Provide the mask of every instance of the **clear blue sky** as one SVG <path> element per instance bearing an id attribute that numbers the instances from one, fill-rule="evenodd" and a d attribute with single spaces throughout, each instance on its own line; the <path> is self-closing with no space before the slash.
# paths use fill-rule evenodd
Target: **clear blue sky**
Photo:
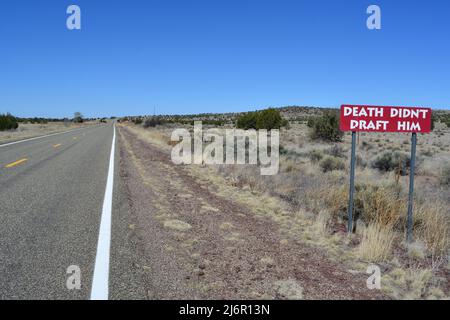
<path id="1" fill-rule="evenodd" d="M 159 0 L 45 0 L 17 0 L 0 2 L 0 112 L 10 112 L 18 116 L 72 117 L 74 111 L 81 111 L 86 117 L 98 116 L 152 114 L 156 105 L 156 112 L 165 114 L 244 111 L 271 106 L 297 105 L 338 106 L 342 104 L 421 105 L 436 108 L 449 108 L 450 101 L 450 0 L 413 1 L 396 0 L 294 1 L 234 0 Z M 366 8 L 371 4 L 379 4 L 382 10 L 382 31 L 371 31 L 366 28 Z M 82 31 L 66 30 L 66 9 L 71 4 L 80 5 L 82 12 Z"/>

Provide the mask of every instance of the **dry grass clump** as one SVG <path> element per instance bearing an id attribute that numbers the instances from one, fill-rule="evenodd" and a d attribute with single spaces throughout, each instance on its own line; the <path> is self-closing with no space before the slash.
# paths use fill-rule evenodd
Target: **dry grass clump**
<path id="1" fill-rule="evenodd" d="M 432 270 L 412 266 L 406 269 L 401 268 L 397 268 L 382 277 L 383 285 L 382 289 L 397 299 L 414 300 L 426 298 L 431 299 L 441 299 L 445 294 L 439 289 L 435 287 L 432 287 L 433 283 L 432 278 L 433 278 L 433 274 Z"/>
<path id="2" fill-rule="evenodd" d="M 311 193 L 322 199 L 324 204 L 329 210 L 333 215 L 340 216 L 345 215 L 347 211 L 348 205 L 348 186 L 336 187 L 331 187 L 327 186 L 319 190 L 315 193 Z"/>
<path id="3" fill-rule="evenodd" d="M 191 229 L 192 227 L 191 225 L 183 221 L 175 219 L 172 219 L 164 221 L 164 224 L 163 224 L 165 228 L 172 229 L 178 231 L 187 231 Z"/>
<path id="4" fill-rule="evenodd" d="M 409 258 L 415 260 L 424 260 L 425 258 L 426 251 L 426 247 L 424 243 L 420 241 L 415 241 L 415 242 L 408 244 L 407 242 L 406 246 L 407 252 Z"/>
<path id="5" fill-rule="evenodd" d="M 327 172 L 335 170 L 343 170 L 345 167 L 345 163 L 340 159 L 336 157 L 332 156 L 328 156 L 321 160 L 319 164 L 323 172 Z"/>
<path id="6" fill-rule="evenodd" d="M 330 215 L 327 211 L 323 210 L 319 212 L 319 213 L 316 217 L 315 222 L 314 220 L 313 228 L 316 233 L 321 236 L 325 236 L 329 234 Z"/>
<path id="7" fill-rule="evenodd" d="M 372 262 L 382 262 L 386 261 L 390 258 L 392 246 L 395 238 L 395 234 L 392 227 L 380 224 L 381 223 L 373 223 L 364 229 L 362 233 L 362 240 L 358 248 L 358 255 L 364 260 Z"/>
<path id="8" fill-rule="evenodd" d="M 310 151 L 308 155 L 312 162 L 317 162 L 323 159 L 324 155 L 322 151 L 320 150 L 314 149 Z"/>
<path id="9" fill-rule="evenodd" d="M 361 184 L 356 186 L 355 199 L 355 210 L 354 214 L 355 220 L 361 219 L 366 223 L 370 223 L 374 222 L 382 225 L 397 226 L 402 216 L 406 211 L 406 207 L 405 200 L 400 195 L 399 191 L 395 185 L 380 186 L 367 184 Z M 345 218 L 347 214 L 348 202 L 348 186 L 330 188 L 328 185 L 318 193 L 323 199 L 326 206 L 333 214 Z"/>
<path id="10" fill-rule="evenodd" d="M 441 204 L 437 203 L 431 204 L 428 202 L 418 205 L 415 211 L 415 226 L 414 228 L 417 239 L 418 238 L 425 242 L 428 249 L 433 256 L 440 256 L 448 254 L 448 250 L 450 249 L 450 217 L 448 214 L 448 207 L 447 209 Z"/>
<path id="11" fill-rule="evenodd" d="M 386 185 L 358 185 L 355 196 L 355 210 L 354 215 L 357 225 L 358 219 L 368 225 L 368 230 L 364 230 L 365 237 L 360 249 L 364 257 L 369 257 L 378 259 L 384 255 L 379 254 L 384 244 L 380 241 L 384 235 L 397 232 L 399 237 L 403 236 L 406 226 L 407 199 L 396 184 Z M 416 197 L 413 214 L 414 220 L 414 237 L 426 244 L 427 255 L 435 257 L 446 256 L 450 248 L 450 219 L 448 208 L 442 203 L 438 201 L 432 202 Z M 333 188 L 327 187 L 318 192 L 326 208 L 333 214 L 345 220 L 347 215 L 348 201 L 348 191 L 347 185 L 339 188 Z M 371 254 L 366 253 L 373 250 Z M 375 232 L 380 232 L 379 236 Z"/>
<path id="12" fill-rule="evenodd" d="M 356 196 L 357 208 L 361 211 L 361 215 L 366 223 L 374 222 L 384 226 L 392 226 L 390 227 L 398 226 L 399 222 L 406 212 L 406 201 L 400 195 L 400 190 L 394 185 L 386 186 L 362 185 L 357 188 L 357 198 Z"/>

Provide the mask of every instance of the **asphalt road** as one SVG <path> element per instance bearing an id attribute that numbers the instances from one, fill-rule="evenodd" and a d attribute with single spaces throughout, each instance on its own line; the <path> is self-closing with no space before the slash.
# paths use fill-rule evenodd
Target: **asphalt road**
<path id="1" fill-rule="evenodd" d="M 91 298 L 92 282 L 96 260 L 100 223 L 102 216 L 114 131 L 113 124 L 91 127 L 0 147 L 0 299 L 87 299 Z M 138 298 L 139 288 L 133 288 L 133 275 L 129 275 L 129 258 L 123 252 L 127 252 L 125 235 L 120 232 L 125 229 L 120 219 L 126 215 L 126 207 L 118 214 L 114 214 L 121 206 L 120 182 L 115 178 L 112 198 L 113 208 L 112 235 L 106 234 L 106 238 L 110 237 L 112 245 L 111 253 L 114 257 L 111 261 L 110 274 L 100 274 L 99 278 L 106 277 L 110 298 Z M 81 273 L 81 289 L 68 290 L 66 283 L 71 274 L 67 273 L 68 266 L 79 266 Z M 113 177 L 118 178 L 116 165 Z M 118 288 L 115 293 L 110 287 Z"/>

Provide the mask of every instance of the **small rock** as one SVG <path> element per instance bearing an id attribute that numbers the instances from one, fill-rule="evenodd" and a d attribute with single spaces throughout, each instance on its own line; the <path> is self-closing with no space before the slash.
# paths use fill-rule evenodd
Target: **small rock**
<path id="1" fill-rule="evenodd" d="M 275 266 L 275 260 L 270 257 L 265 257 L 261 259 L 260 262 L 264 265 L 268 267 L 272 267 Z"/>

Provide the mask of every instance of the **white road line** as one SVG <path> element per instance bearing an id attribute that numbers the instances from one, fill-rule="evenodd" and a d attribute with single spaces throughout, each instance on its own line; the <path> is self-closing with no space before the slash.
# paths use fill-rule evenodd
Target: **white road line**
<path id="1" fill-rule="evenodd" d="M 111 150 L 107 180 L 105 193 L 102 212 L 99 233 L 94 271 L 91 292 L 91 300 L 108 300 L 109 269 L 110 251 L 111 227 L 112 198 L 113 194 L 114 164 L 115 144 L 115 125 L 113 125 L 114 130 Z"/>

